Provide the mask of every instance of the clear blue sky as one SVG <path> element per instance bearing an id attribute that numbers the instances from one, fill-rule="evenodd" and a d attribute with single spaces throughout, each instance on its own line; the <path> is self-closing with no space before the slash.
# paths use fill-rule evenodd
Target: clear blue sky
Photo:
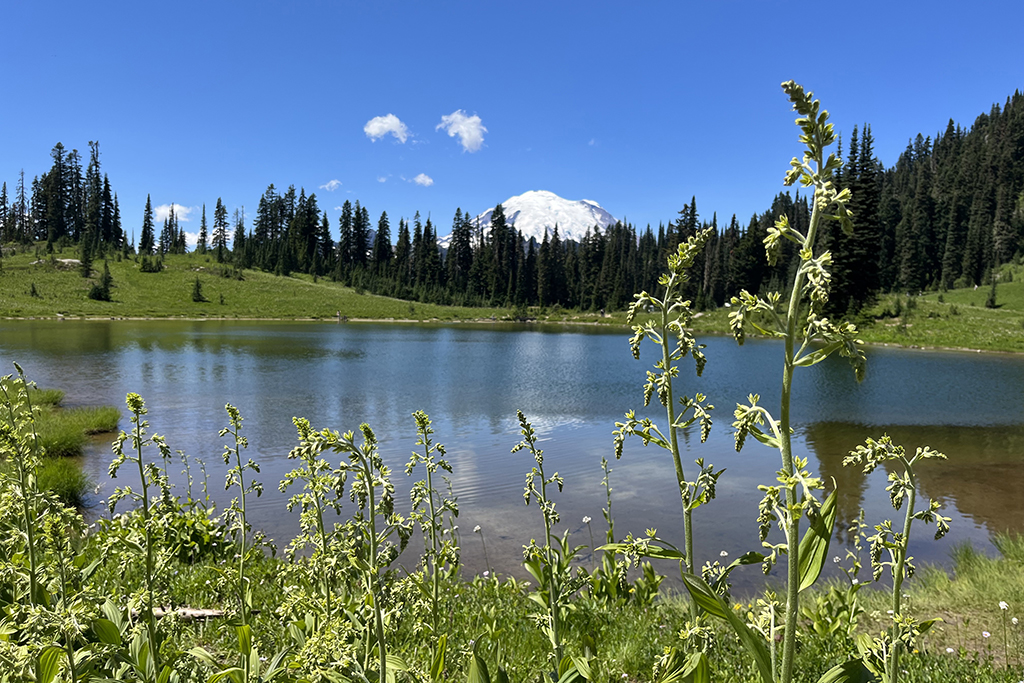
<path id="1" fill-rule="evenodd" d="M 230 212 L 243 204 L 250 220 L 268 183 L 314 191 L 336 230 L 337 206 L 358 198 L 375 220 L 386 209 L 394 224 L 418 210 L 446 232 L 457 206 L 476 214 L 524 190 L 547 189 L 569 199 L 588 198 L 640 226 L 671 220 L 694 194 L 702 217 L 738 215 L 742 222 L 768 207 L 798 146 L 793 118 L 778 83 L 791 77 L 815 92 L 844 136 L 862 121 L 872 124 L 879 159 L 891 166 L 912 135 L 942 132 L 949 118 L 966 125 L 1024 85 L 1024 5 L 1018 2 L 962 3 L 935 2 L 783 3 L 757 2 L 549 2 L 513 2 L 19 2 L 6 5 L 0 53 L 4 103 L 0 110 L 0 177 L 12 191 L 22 168 L 28 181 L 49 169 L 49 150 L 59 141 L 88 155 L 88 140 L 100 140 L 103 167 L 118 194 L 125 229 L 138 234 L 147 193 L 155 203 L 193 207 L 184 229 L 198 230 L 198 207 L 222 197 Z"/>

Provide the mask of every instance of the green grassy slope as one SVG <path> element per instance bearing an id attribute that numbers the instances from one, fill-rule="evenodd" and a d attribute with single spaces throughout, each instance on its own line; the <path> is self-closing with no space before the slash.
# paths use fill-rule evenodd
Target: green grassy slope
<path id="1" fill-rule="evenodd" d="M 38 261 L 31 252 L 5 256 L 0 274 L 0 317 L 151 317 L 292 319 L 333 318 L 339 313 L 351 319 L 442 320 L 511 319 L 508 309 L 455 307 L 418 303 L 361 293 L 323 278 L 315 282 L 307 274 L 283 277 L 252 270 L 245 271 L 242 280 L 220 275 L 229 270 L 210 256 L 194 254 L 167 256 L 161 273 L 143 273 L 134 258 L 107 261 L 114 283 L 111 302 L 89 300 L 86 294 L 102 272 L 102 260 L 94 263 L 93 278 L 82 278 L 74 265 L 62 266 L 58 260 L 77 258 L 77 249 L 55 254 L 56 264 L 48 258 Z M 977 349 L 992 351 L 1024 352 L 1024 266 L 1009 264 L 1002 267 L 994 308 L 985 308 L 989 286 L 928 293 L 915 298 L 909 306 L 907 296 L 885 295 L 857 321 L 864 341 L 909 346 Z M 624 311 L 605 316 L 560 310 L 540 311 L 533 309 L 530 314 L 547 321 L 594 322 L 621 326 L 625 321 Z M 728 334 L 728 308 L 698 314 L 692 324 L 699 333 Z M 193 302 L 192 293 L 198 276 L 206 302 Z M 37 296 L 30 295 L 34 284 Z"/>

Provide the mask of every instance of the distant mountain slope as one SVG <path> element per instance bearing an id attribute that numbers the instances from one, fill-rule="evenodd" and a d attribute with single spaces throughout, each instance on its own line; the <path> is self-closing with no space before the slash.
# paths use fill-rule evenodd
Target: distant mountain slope
<path id="1" fill-rule="evenodd" d="M 604 228 L 616 222 L 616 218 L 594 201 L 585 199 L 579 200 L 568 200 L 548 191 L 529 191 L 501 202 L 507 222 L 521 232 L 526 239 L 532 237 L 541 242 L 546 231 L 550 234 L 557 224 L 560 238 L 578 241 L 583 237 L 588 229 L 593 229 L 595 225 Z M 473 219 L 473 225 L 489 226 L 494 209 L 490 208 Z M 438 240 L 446 248 L 450 240 L 450 235 Z"/>

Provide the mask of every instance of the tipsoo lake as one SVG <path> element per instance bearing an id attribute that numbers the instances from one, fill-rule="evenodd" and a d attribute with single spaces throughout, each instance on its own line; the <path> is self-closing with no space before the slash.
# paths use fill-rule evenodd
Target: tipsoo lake
<path id="1" fill-rule="evenodd" d="M 564 476 L 565 490 L 556 496 L 561 523 L 577 546 L 604 542 L 602 455 L 610 461 L 616 536 L 657 528 L 659 535 L 682 544 L 681 506 L 669 454 L 628 439 L 621 461 L 614 458 L 612 431 L 628 409 L 665 423 L 660 404 L 643 410 L 643 381 L 655 359 L 654 346 L 643 348 L 639 362 L 631 357 L 627 331 L 579 326 L 380 324 L 311 322 L 26 320 L 4 322 L 0 334 L 0 358 L 18 362 L 38 385 L 66 390 L 66 406 L 112 404 L 122 408 L 122 429 L 128 427 L 124 396 L 135 391 L 146 400 L 151 431 L 165 436 L 171 448 L 205 461 L 211 499 L 225 505 L 222 427 L 227 426 L 226 402 L 241 409 L 251 458 L 259 462 L 266 493 L 249 507 L 249 519 L 283 547 L 299 528 L 276 485 L 295 464 L 286 455 L 297 442 L 292 417 L 307 417 L 316 429 L 356 430 L 364 421 L 373 427 L 395 482 L 400 511 L 407 512 L 411 482 L 402 469 L 417 439 L 412 411 L 426 410 L 453 466 L 450 482 L 461 509 L 458 532 L 467 569 L 521 574 L 522 545 L 544 533 L 537 508 L 523 505 L 523 482 L 534 463 L 527 453 L 509 453 L 520 439 L 515 411 L 522 410 L 540 434 L 546 469 Z M 928 529 L 915 530 L 910 550 L 918 562 L 945 563 L 954 544 L 968 542 L 989 550 L 993 533 L 1024 532 L 1024 356 L 868 347 L 868 378 L 858 385 L 848 364 L 838 356 L 795 374 L 793 401 L 796 453 L 809 458 L 809 469 L 839 487 L 839 520 L 853 520 L 863 506 L 869 526 L 892 517 L 883 469 L 866 476 L 841 464 L 846 454 L 866 438 L 887 434 L 910 451 L 925 444 L 948 455 L 948 461 L 925 461 L 917 467 L 921 496 L 935 498 L 952 521 L 952 533 L 936 543 Z M 741 348 L 729 337 L 704 337 L 708 365 L 699 379 L 691 361 L 682 365 L 676 395 L 704 393 L 715 406 L 712 434 L 702 445 L 696 427 L 685 435 L 684 468 L 699 457 L 727 470 L 718 482 L 717 499 L 694 513 L 697 562 L 757 549 L 757 485 L 775 482 L 779 454 L 749 438 L 741 454 L 735 452 L 731 411 L 752 392 L 774 413 L 778 408 L 783 346 L 773 341 L 750 340 Z M 110 434 L 90 443 L 82 462 L 103 501 L 117 483 L 108 478 Z M 734 574 L 738 585 L 760 585 L 760 572 L 754 567 Z M 181 495 L 187 486 L 180 461 L 169 467 Z M 193 465 L 194 496 L 203 478 Z M 658 571 L 677 576 L 674 565 L 664 564 Z"/>

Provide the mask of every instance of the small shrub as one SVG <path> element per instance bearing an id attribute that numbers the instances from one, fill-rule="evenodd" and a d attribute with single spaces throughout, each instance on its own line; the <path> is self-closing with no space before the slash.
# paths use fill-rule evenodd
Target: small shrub
<path id="1" fill-rule="evenodd" d="M 33 298 L 42 298 L 38 292 L 34 282 L 32 282 L 31 285 L 29 295 Z"/>
<path id="2" fill-rule="evenodd" d="M 202 289 L 202 284 L 198 276 L 197 276 L 194 282 L 192 293 L 191 297 L 193 302 L 200 303 L 208 301 L 203 294 Z"/>

